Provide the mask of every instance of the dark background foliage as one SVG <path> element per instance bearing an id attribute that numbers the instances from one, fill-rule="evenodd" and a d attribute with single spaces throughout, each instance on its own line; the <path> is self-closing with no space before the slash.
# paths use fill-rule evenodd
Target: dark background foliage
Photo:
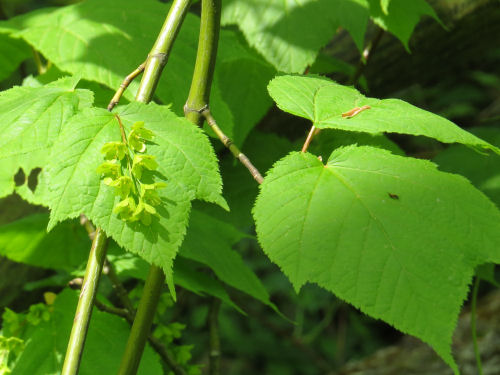
<path id="1" fill-rule="evenodd" d="M 284 275 L 267 259 L 258 246 L 249 222 L 251 214 L 242 212 L 234 218 L 249 235 L 234 246 L 261 279 L 271 295 L 271 300 L 294 324 L 268 307 L 235 290 L 229 289 L 230 296 L 249 316 L 243 315 L 223 302 L 220 315 L 220 331 L 224 374 L 274 374 L 278 375 L 342 373 L 375 374 L 364 370 L 364 366 L 379 369 L 381 374 L 398 373 L 397 363 L 409 374 L 430 363 L 439 363 L 427 373 L 444 374 L 451 373 L 432 352 L 409 365 L 407 347 L 413 348 L 412 353 L 428 353 L 423 346 L 407 339 L 401 341 L 402 335 L 384 323 L 370 319 L 317 286 L 307 285 L 297 296 Z M 366 68 L 362 70 L 361 90 L 373 97 L 397 97 L 445 117 L 500 147 L 500 8 L 497 1 L 457 1 L 433 0 L 432 4 L 448 29 L 444 29 L 434 21 L 425 18 L 417 27 L 410 42 L 411 54 L 390 34 L 384 33 Z M 7 307 L 17 312 L 26 312 L 32 304 L 45 301 L 43 295 L 46 291 L 60 292 L 73 277 L 68 271 L 42 269 L 0 257 L 0 311 Z M 308 122 L 289 116 L 273 106 L 243 144 L 243 149 L 263 172 L 292 148 L 299 149 L 309 128 Z M 207 317 L 211 298 L 200 296 L 181 288 L 175 305 L 166 296 L 158 320 L 159 324 L 183 323 L 187 326 L 181 337 L 174 339 L 175 344 L 193 345 L 191 363 L 202 364 L 207 360 Z M 487 169 L 481 156 L 462 154 L 462 146 L 445 146 L 433 140 L 398 135 L 389 138 L 409 156 L 436 159 L 442 169 L 464 173 L 478 187 L 500 170 L 498 158 L 491 161 Z M 341 83 L 348 84 L 359 65 L 359 53 L 345 31 L 336 34 L 321 53 L 325 61 L 332 57 L 349 64 L 348 75 L 333 69 L 325 72 Z M 42 208 L 30 205 L 14 195 L 0 200 L 0 224 L 6 224 L 35 213 L 47 212 Z M 42 7 L 67 5 L 73 1 L 55 0 L 47 1 L 7 0 L 0 3 L 0 18 L 5 19 Z M 240 178 L 251 181 L 242 167 L 235 164 L 227 152 L 220 150 L 222 173 L 238 177 L 226 182 L 228 194 Z M 32 58 L 21 63 L 19 69 L 0 83 L 2 90 L 11 87 L 37 71 Z M 457 335 L 459 342 L 457 355 L 459 363 L 473 362 L 467 352 L 470 348 L 466 325 L 461 321 Z M 137 295 L 143 281 L 129 277 L 124 279 L 125 287 Z M 226 198 L 231 201 L 250 199 L 255 190 L 247 194 L 234 193 Z M 112 299 L 111 285 L 104 278 L 100 293 Z M 366 358 L 374 354 L 371 363 L 365 362 L 345 368 L 346 362 Z M 496 308 L 492 298 L 482 300 L 485 312 Z M 500 196 L 497 188 L 485 191 L 498 205 Z M 370 24 L 366 40 L 372 40 L 380 31 Z M 495 331 L 496 322 L 485 319 L 482 329 Z M 500 357 L 497 346 L 489 357 L 493 362 Z M 494 288 L 483 284 L 480 294 L 485 295 Z M 390 354 L 376 351 L 393 344 Z M 310 70 L 326 71 L 318 64 Z M 478 158 L 475 164 L 469 161 Z"/>

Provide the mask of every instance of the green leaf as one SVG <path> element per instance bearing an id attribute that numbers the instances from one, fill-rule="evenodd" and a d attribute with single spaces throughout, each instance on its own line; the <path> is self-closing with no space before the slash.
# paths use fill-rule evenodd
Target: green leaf
<path id="1" fill-rule="evenodd" d="M 409 41 L 415 27 L 420 20 L 422 16 L 429 16 L 433 18 L 438 22 L 442 24 L 439 18 L 432 7 L 424 0 L 368 0 L 370 10 L 370 14 L 376 24 L 383 29 L 388 31 L 395 35 L 403 44 L 408 51 L 409 49 Z"/>
<path id="2" fill-rule="evenodd" d="M 15 187 L 14 176 L 21 167 L 27 176 L 32 169 L 43 166 L 47 163 L 50 150 L 61 129 L 62 125 L 71 117 L 81 109 L 90 106 L 92 99 L 92 93 L 86 90 L 74 90 L 77 80 L 71 78 L 57 81 L 51 85 L 37 88 L 25 87 L 15 87 L 0 94 L 0 198 L 13 192 Z"/>
<path id="3" fill-rule="evenodd" d="M 476 269 L 476 277 L 478 277 L 482 280 L 489 282 L 491 284 L 496 287 L 500 287 L 500 283 L 497 279 L 495 273 L 495 264 L 491 263 L 487 263 L 479 266 Z"/>
<path id="4" fill-rule="evenodd" d="M 175 260 L 174 270 L 175 274 L 175 283 L 180 286 L 198 295 L 210 295 L 218 298 L 242 314 L 246 315 L 244 311 L 237 305 L 233 302 L 221 283 L 217 280 L 203 272 L 196 270 L 196 266 L 199 266 L 199 263 L 193 262 L 181 256 Z"/>
<path id="5" fill-rule="evenodd" d="M 288 76 L 279 76 L 271 81 L 268 87 L 270 93 L 280 109 L 295 115 L 311 120 L 317 128 L 331 128 L 351 131 L 364 132 L 375 134 L 385 132 L 427 136 L 445 143 L 460 143 L 481 148 L 493 150 L 500 154 L 499 149 L 462 129 L 447 119 L 421 109 L 398 99 L 386 99 L 382 100 L 366 97 L 352 87 L 343 86 L 325 78 L 304 76 Z M 342 116 L 355 108 L 365 107 L 369 108 L 349 118 Z"/>
<path id="6" fill-rule="evenodd" d="M 61 269 L 72 271 L 86 261 L 91 244 L 85 231 L 79 223 L 72 221 L 62 223 L 54 228 L 51 232 L 47 233 L 46 229 L 49 218 L 49 214 L 35 214 L 2 226 L 0 226 L 0 254 L 14 261 L 45 268 Z"/>
<path id="7" fill-rule="evenodd" d="M 292 0 L 271 0 L 267 1 L 251 0 L 230 0 L 224 2 L 222 17 L 222 24 L 237 24 L 251 46 L 255 47 L 268 61 L 280 71 L 302 73 L 307 67 L 313 63 L 319 50 L 331 40 L 337 28 L 341 26 L 349 31 L 359 49 L 362 49 L 368 18 L 368 6 L 365 0 L 307 0 L 299 2 Z"/>
<path id="8" fill-rule="evenodd" d="M 154 0 L 137 1 L 133 0 L 88 0 L 70 6 L 33 12 L 0 23 L 0 33 L 7 33 L 25 40 L 61 70 L 81 75 L 85 79 L 103 84 L 116 91 L 125 77 L 144 61 L 167 14 L 169 6 Z M 266 79 L 271 77 L 270 66 L 241 43 L 234 31 L 221 30 L 211 103 L 212 111 L 222 129 L 230 137 L 234 136 L 241 143 L 249 128 L 253 127 L 271 104 L 265 97 Z M 173 103 L 173 111 L 183 116 L 183 108 L 189 89 L 195 60 L 200 23 L 199 17 L 192 14 L 187 14 L 168 61 L 169 74 L 164 75 L 157 88 L 156 95 L 164 103 Z M 124 99 L 133 100 L 140 80 L 134 80 L 124 94 Z M 239 76 L 254 84 L 249 86 L 244 84 L 236 85 L 227 78 Z M 249 105 L 234 100 L 245 97 L 252 98 L 253 112 L 249 110 Z M 234 97 L 222 96 L 230 85 Z M 235 125 L 234 119 L 238 119 L 237 124 L 241 131 L 232 132 Z M 249 68 L 242 77 L 242 66 Z"/>
<path id="9" fill-rule="evenodd" d="M 183 239 L 185 232 L 192 200 L 201 199 L 227 207 L 225 201 L 220 194 L 222 181 L 218 172 L 217 160 L 208 139 L 200 129 L 185 119 L 176 117 L 168 108 L 154 104 L 132 103 L 116 110 L 127 132 L 136 121 L 144 121 L 149 129 L 155 133 L 155 142 L 148 145 L 148 153 L 156 157 L 159 167 L 154 173 L 157 181 L 168 180 L 165 188 L 157 190 L 163 204 L 156 208 L 159 217 L 153 217 L 150 226 L 139 222 L 123 222 L 112 209 L 121 198 L 114 196 L 114 189 L 101 182 L 96 170 L 103 158 L 99 151 L 106 142 L 121 140 L 118 121 L 114 115 L 103 109 L 89 109 L 74 117 L 64 128 L 58 140 L 58 149 L 52 155 L 44 176 L 48 184 L 47 202 L 51 210 L 50 228 L 59 221 L 84 213 L 95 225 L 99 226 L 121 246 L 128 250 L 138 254 L 146 260 L 163 268 L 172 287 L 172 262 Z"/>
<path id="10" fill-rule="evenodd" d="M 480 154 L 460 145 L 453 145 L 448 148 L 437 155 L 433 161 L 440 166 L 442 170 L 463 175 L 470 180 L 473 184 L 490 198 L 495 203 L 500 207 L 500 156 L 495 154 L 487 154 L 489 155 Z M 474 128 L 469 129 L 472 133 L 496 146 L 500 146 L 500 130 L 496 128 Z"/>
<path id="11" fill-rule="evenodd" d="M 27 44 L 22 40 L 15 38 L 13 38 L 5 34 L 0 33 L 0 50 L 3 52 L 0 56 L 0 81 L 1 81 L 8 77 L 19 65 L 23 61 L 31 57 L 32 56 L 32 52 Z"/>
<path id="12" fill-rule="evenodd" d="M 272 261 L 278 264 L 298 291 L 306 282 L 314 282 L 355 306 L 372 317 L 382 319 L 402 331 L 418 337 L 427 343 L 458 373 L 457 367 L 452 357 L 450 345 L 460 308 L 465 298 L 476 266 L 483 263 L 500 261 L 500 212 L 487 198 L 462 177 L 438 171 L 435 165 L 427 161 L 392 155 L 387 151 L 366 146 L 362 147 L 350 146 L 333 151 L 326 166 L 310 153 L 293 153 L 278 162 L 265 178 L 253 211 L 259 242 Z"/>
<path id="13" fill-rule="evenodd" d="M 220 281 L 206 274 L 205 270 L 199 271 L 196 269 L 203 267 L 200 263 L 184 258 L 179 254 L 174 263 L 175 284 L 192 292 L 198 295 L 208 295 L 216 297 L 244 314 L 245 314 L 230 298 Z M 121 277 L 131 277 L 144 280 L 146 279 L 150 266 L 142 259 L 131 253 L 124 253 L 116 255 L 112 253 L 107 255 L 109 259 L 113 264 L 117 273 Z"/>
<path id="14" fill-rule="evenodd" d="M 54 303 L 50 321 L 42 323 L 35 327 L 23 338 L 26 342 L 26 347 L 13 368 L 12 375 L 36 375 L 59 374 L 61 370 L 78 300 L 78 292 L 67 289 L 58 295 Z M 98 374 L 113 374 L 119 366 L 121 358 L 130 329 L 126 321 L 118 317 L 94 309 L 86 341 L 86 346 L 82 359 L 79 374 L 83 375 Z M 161 374 L 162 370 L 157 354 L 147 345 L 145 349 L 144 356 L 139 367 L 138 374 Z"/>
<path id="15" fill-rule="evenodd" d="M 197 210 L 192 210 L 189 227 L 187 234 L 180 251 L 180 255 L 204 264 L 211 268 L 215 274 L 220 280 L 237 289 L 244 292 L 265 304 L 278 311 L 277 307 L 271 302 L 267 291 L 259 279 L 255 274 L 244 262 L 239 253 L 232 249 L 231 246 L 243 238 L 244 234 L 236 229 L 233 225 L 223 222 Z"/>

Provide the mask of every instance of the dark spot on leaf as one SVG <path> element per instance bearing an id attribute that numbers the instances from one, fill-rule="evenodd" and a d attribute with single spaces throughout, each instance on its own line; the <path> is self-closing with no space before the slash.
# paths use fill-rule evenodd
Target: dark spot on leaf
<path id="1" fill-rule="evenodd" d="M 28 188 L 33 192 L 35 191 L 38 184 L 38 177 L 41 171 L 41 168 L 36 168 L 32 170 L 31 171 L 28 177 L 27 182 Z"/>
<path id="2" fill-rule="evenodd" d="M 26 176 L 22 168 L 19 168 L 18 172 L 14 175 L 14 181 L 16 186 L 19 186 L 23 185 L 26 181 Z"/>
<path id="3" fill-rule="evenodd" d="M 388 194 L 391 199 L 399 200 L 399 196 L 397 194 L 389 193 Z"/>

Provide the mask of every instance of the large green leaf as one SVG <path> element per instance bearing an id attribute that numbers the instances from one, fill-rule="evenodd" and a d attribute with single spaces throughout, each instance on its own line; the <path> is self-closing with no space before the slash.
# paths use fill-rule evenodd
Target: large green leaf
<path id="1" fill-rule="evenodd" d="M 232 225 L 212 217 L 194 209 L 191 215 L 188 233 L 182 246 L 180 252 L 182 256 L 202 263 L 210 267 L 218 278 L 227 284 L 246 293 L 254 298 L 271 307 L 277 311 L 276 306 L 271 302 L 267 291 L 259 279 L 255 274 L 244 262 L 239 253 L 232 249 L 231 246 L 243 238 L 244 234 L 238 230 Z"/>
<path id="2" fill-rule="evenodd" d="M 293 153 L 279 161 L 265 178 L 253 212 L 256 222 L 258 238 L 264 250 L 271 260 L 279 265 L 297 290 L 307 282 L 315 282 L 373 317 L 382 319 L 402 331 L 418 337 L 432 346 L 439 355 L 457 372 L 457 367 L 451 354 L 450 344 L 459 312 L 476 266 L 488 262 L 500 262 L 500 212 L 487 198 L 462 177 L 438 171 L 435 165 L 427 161 L 396 156 L 378 148 L 350 146 L 333 151 L 326 166 L 310 153 Z"/>
<path id="3" fill-rule="evenodd" d="M 0 33 L 10 33 L 25 40 L 63 71 L 81 75 L 85 79 L 98 82 L 116 90 L 126 76 L 145 60 L 168 11 L 168 6 L 154 0 L 137 1 L 133 0 L 89 0 L 70 6 L 21 16 L 0 24 Z M 234 31 L 221 31 L 219 49 L 214 81 L 214 90 L 211 100 L 212 109 L 222 129 L 230 136 L 241 142 L 250 128 L 254 126 L 271 104 L 265 93 L 265 86 L 275 71 L 253 52 L 243 45 Z M 164 74 L 157 88 L 156 95 L 164 104 L 173 103 L 173 110 L 180 116 L 183 112 L 183 106 L 186 100 L 195 61 L 200 22 L 197 16 L 188 13 L 177 38 Z M 140 80 L 135 80 L 124 94 L 126 98 L 133 99 Z M 237 86 L 227 78 L 235 76 L 241 77 Z M 246 100 L 245 106 L 237 99 Z M 232 95 L 224 94 L 230 88 Z M 236 123 L 238 128 L 233 131 Z"/>
<path id="4" fill-rule="evenodd" d="M 460 143 L 481 148 L 492 149 L 500 153 L 499 149 L 462 129 L 447 119 L 421 109 L 401 100 L 395 99 L 386 99 L 382 100 L 366 97 L 352 87 L 343 86 L 325 78 L 320 77 L 292 76 L 279 76 L 271 81 L 268 87 L 270 93 L 280 109 L 295 115 L 311 120 L 317 128 L 330 128 L 369 133 L 375 134 L 385 132 L 427 136 L 446 143 Z M 371 107 L 351 117 L 342 117 L 353 109 L 368 106 Z"/>
<path id="5" fill-rule="evenodd" d="M 222 17 L 222 24 L 237 24 L 244 34 L 250 45 L 254 47 L 272 64 L 280 71 L 302 73 L 308 65 L 313 63 L 319 50 L 331 40 L 337 29 L 340 25 L 350 32 L 359 49 L 362 47 L 369 14 L 366 0 L 271 0 L 267 1 L 255 0 L 229 0 L 224 2 Z"/>
<path id="6" fill-rule="evenodd" d="M 159 166 L 157 172 L 160 180 L 166 180 L 167 187 L 158 191 L 163 202 L 158 208 L 159 217 L 148 227 L 138 222 L 132 223 L 122 221 L 113 211 L 114 203 L 121 198 L 115 196 L 113 189 L 102 182 L 96 170 L 103 160 L 100 150 L 105 143 L 111 141 L 121 141 L 120 130 L 116 116 L 103 109 L 89 109 L 74 117 L 65 126 L 58 140 L 58 148 L 52 153 L 49 164 L 41 179 L 48 184 L 46 199 L 51 210 L 51 219 L 49 227 L 64 219 L 75 217 L 82 213 L 89 217 L 95 225 L 99 226 L 121 246 L 138 254 L 146 260 L 163 268 L 172 287 L 172 262 L 183 239 L 188 221 L 191 204 L 191 200 L 200 199 L 226 206 L 225 200 L 221 197 L 222 184 L 215 155 L 208 139 L 200 129 L 185 119 L 177 117 L 167 108 L 152 103 L 148 105 L 135 102 L 117 109 L 127 133 L 133 123 L 139 121 L 144 121 L 147 128 L 154 132 L 156 138 L 147 147 L 148 154 L 155 156 Z"/>
<path id="7" fill-rule="evenodd" d="M 408 43 L 415 27 L 420 20 L 422 16 L 429 16 L 441 23 L 433 8 L 424 0 L 368 0 L 370 8 L 370 14 L 376 24 L 395 35 L 403 44 L 407 50 L 409 48 Z"/>
<path id="8" fill-rule="evenodd" d="M 493 154 L 488 155 L 480 154 L 461 145 L 453 145 L 448 148 L 437 155 L 433 161 L 440 166 L 441 169 L 445 171 L 460 174 L 466 177 L 478 188 L 482 191 L 494 202 L 500 207 L 500 156 Z M 471 132 L 494 145 L 500 146 L 500 130 L 497 128 L 472 128 Z"/>
<path id="9" fill-rule="evenodd" d="M 16 363 L 11 375 L 55 375 L 61 373 L 62 363 L 66 350 L 78 300 L 78 292 L 67 289 L 57 296 L 50 319 L 29 330 L 27 337 L 22 337 L 26 343 L 26 347 Z M 92 314 L 92 318 L 79 371 L 81 375 L 108 374 L 117 373 L 129 333 L 130 328 L 125 319 L 96 310 Z M 162 369 L 158 355 L 147 345 L 139 367 L 139 374 L 162 374 Z"/>
<path id="10" fill-rule="evenodd" d="M 9 194 L 15 189 L 14 176 L 20 167 L 28 175 L 33 168 L 44 166 L 53 143 L 59 134 L 62 124 L 81 109 L 90 106 L 92 102 L 92 92 L 85 90 L 75 90 L 78 79 L 68 78 L 57 81 L 50 85 L 38 88 L 24 87 L 15 87 L 0 94 L 0 128 L 1 132 L 0 145 L 0 198 Z"/>
<path id="11" fill-rule="evenodd" d="M 47 233 L 46 229 L 49 218 L 49 214 L 35 214 L 2 226 L 0 226 L 0 254 L 12 260 L 40 267 L 60 269 L 72 271 L 87 260 L 90 247 L 90 241 L 87 234 L 81 225 L 75 222 L 65 222 L 55 228 L 51 232 Z"/>

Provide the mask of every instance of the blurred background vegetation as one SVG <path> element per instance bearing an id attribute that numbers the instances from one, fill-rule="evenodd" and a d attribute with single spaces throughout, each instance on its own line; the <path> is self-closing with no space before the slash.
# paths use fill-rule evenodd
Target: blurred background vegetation
<path id="1" fill-rule="evenodd" d="M 315 285 L 308 285 L 297 295 L 284 275 L 272 264 L 259 248 L 251 227 L 243 228 L 249 235 L 234 246 L 267 287 L 273 302 L 294 324 L 268 307 L 235 290 L 228 291 L 232 298 L 249 316 L 243 315 L 227 304 L 222 303 L 219 320 L 222 351 L 222 374 L 274 374 L 278 375 L 343 373 L 348 374 L 446 374 L 451 373 L 434 354 L 413 341 L 401 341 L 402 335 L 386 324 L 370 319 Z M 359 53 L 347 33 L 340 30 L 323 51 L 311 71 L 326 74 L 343 84 L 349 84 L 356 73 L 361 74 L 359 88 L 370 96 L 382 98 L 396 97 L 443 116 L 494 144 L 500 147 L 500 3 L 495 0 L 430 0 L 448 30 L 430 19 L 425 19 L 417 26 L 410 43 L 411 54 L 392 36 L 370 25 L 366 40 L 380 39 L 366 66 L 361 63 Z M 402 151 L 411 156 L 433 159 L 444 170 L 464 174 L 496 203 L 500 205 L 500 157 L 479 155 L 463 146 L 446 146 L 430 139 L 398 135 L 389 137 Z M 208 343 L 207 320 L 211 299 L 180 289 L 176 305 L 165 294 L 157 318 L 162 332 L 156 332 L 174 345 L 190 346 L 186 352 L 192 364 L 206 364 Z M 76 272 L 41 269 L 0 257 L 0 312 L 6 307 L 18 313 L 29 311 L 31 305 L 45 301 L 44 294 L 48 291 L 59 293 L 82 269 Z M 288 116 L 273 107 L 245 142 L 244 149 L 262 170 L 267 170 L 275 160 L 287 153 L 293 145 L 301 144 L 309 127 L 306 121 Z M 0 4 L 0 19 L 8 19 L 41 7 L 55 7 L 67 5 L 77 1 L 59 0 L 3 0 Z M 0 200 L 0 224 L 4 225 L 32 214 L 47 212 L 42 208 L 30 205 L 14 195 Z M 2 90 L 21 83 L 27 76 L 38 74 L 34 57 L 23 62 L 17 71 L 0 83 Z M 457 349 L 458 361 L 468 374 L 465 363 L 472 362 L 466 323 L 456 335 L 467 343 Z M 123 281 L 132 298 L 138 298 L 142 284 L 141 280 L 124 275 Z M 497 346 L 485 364 L 485 373 L 499 373 L 500 352 Z M 221 162 L 225 173 L 245 173 L 226 155 Z M 110 282 L 103 279 L 100 293 L 112 299 Z M 489 298 L 483 301 L 493 316 L 496 306 Z M 1 240 L 6 230 L 0 226 L 0 255 L 7 244 Z M 490 322 L 479 327 L 485 331 L 499 329 Z M 391 351 L 377 357 L 377 350 L 393 345 Z M 483 283 L 481 295 L 489 293 L 494 287 Z M 414 364 L 403 361 L 401 356 L 407 359 L 410 354 L 417 356 Z M 263 160 L 258 154 L 264 150 L 274 157 Z M 367 357 L 373 360 L 369 363 L 356 361 Z M 83 231 L 77 223 L 73 223 L 75 231 Z M 418 357 L 419 350 L 429 353 Z M 260 151 L 251 145 L 260 143 Z M 322 139 L 315 147 L 330 140 Z M 85 232 L 74 237 L 84 238 Z"/>

